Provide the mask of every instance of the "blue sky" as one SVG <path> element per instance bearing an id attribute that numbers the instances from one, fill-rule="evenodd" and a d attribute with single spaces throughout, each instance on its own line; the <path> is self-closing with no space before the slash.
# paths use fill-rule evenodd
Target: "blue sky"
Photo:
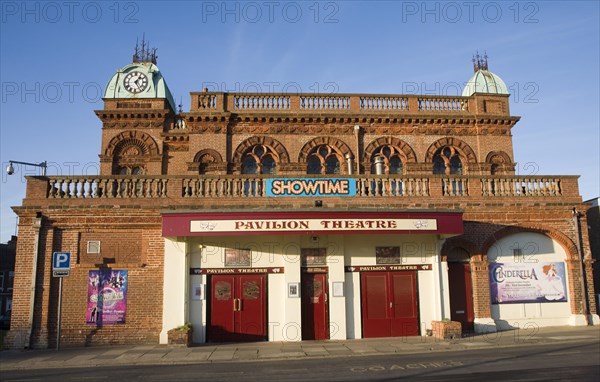
<path id="1" fill-rule="evenodd" d="M 353 1 L 203 1 L 43 2 L 1 1 L 1 61 L 0 160 L 4 170 L 8 161 L 49 162 L 49 175 L 97 174 L 102 126 L 93 111 L 102 108 L 101 93 L 115 70 L 130 63 L 136 38 L 144 35 L 158 51 L 158 64 L 176 100 L 189 109 L 189 92 L 206 88 L 225 91 L 294 91 L 332 93 L 456 94 L 472 74 L 471 57 L 477 50 L 488 53 L 490 70 L 504 79 L 511 92 L 511 114 L 523 117 L 512 131 L 518 174 L 581 175 L 579 186 L 584 200 L 599 196 L 599 162 L 600 14 L 598 1 L 497 1 L 493 2 Z M 3 169 L 0 182 L 1 242 L 6 242 L 15 231 L 16 216 L 9 207 L 21 204 L 26 191 L 23 176 L 37 173 L 34 167 L 17 167 L 15 175 L 8 177 Z"/>

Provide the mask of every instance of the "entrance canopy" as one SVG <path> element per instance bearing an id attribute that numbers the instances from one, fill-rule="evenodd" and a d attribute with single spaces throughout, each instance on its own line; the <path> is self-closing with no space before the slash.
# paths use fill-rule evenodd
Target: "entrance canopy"
<path id="1" fill-rule="evenodd" d="M 162 212 L 163 220 L 162 233 L 164 237 L 187 236 L 276 235 L 294 235 L 307 234 L 311 235 L 362 234 L 435 234 L 451 236 L 463 234 L 462 212 L 430 212 L 350 211 L 301 211 L 243 212 Z"/>

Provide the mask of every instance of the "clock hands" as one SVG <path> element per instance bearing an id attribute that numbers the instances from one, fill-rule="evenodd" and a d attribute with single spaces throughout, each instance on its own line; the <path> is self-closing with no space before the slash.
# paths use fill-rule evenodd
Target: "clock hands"
<path id="1" fill-rule="evenodd" d="M 128 74 L 125 79 L 124 83 L 126 90 L 132 93 L 139 93 L 146 89 L 148 83 L 148 79 L 144 74 L 140 72 L 135 71 Z"/>

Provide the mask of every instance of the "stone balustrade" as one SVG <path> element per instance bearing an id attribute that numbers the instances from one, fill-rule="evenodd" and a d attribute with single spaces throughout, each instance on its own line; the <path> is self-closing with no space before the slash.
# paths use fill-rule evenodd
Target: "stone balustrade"
<path id="1" fill-rule="evenodd" d="M 468 97 L 422 97 L 422 96 L 418 98 L 418 110 L 422 111 L 449 112 L 462 112 L 468 110 Z"/>
<path id="2" fill-rule="evenodd" d="M 539 177 L 522 177 L 500 178 L 489 177 L 481 179 L 483 195 L 496 197 L 501 196 L 522 196 L 527 197 L 536 196 L 549 197 L 562 195 L 561 184 L 561 179 L 558 177 Z"/>
<path id="3" fill-rule="evenodd" d="M 450 96 L 394 95 L 360 94 L 332 94 L 328 95 L 316 94 L 266 93 L 193 92 L 190 112 L 269 112 L 309 112 L 313 111 L 324 112 L 392 112 L 415 113 L 440 113 L 461 114 L 468 113 L 471 97 Z"/>
<path id="4" fill-rule="evenodd" d="M 408 97 L 398 96 L 360 96 L 360 110 L 393 111 L 404 111 L 409 109 Z"/>
<path id="5" fill-rule="evenodd" d="M 108 177 L 82 177 L 49 177 L 47 198 L 52 199 L 81 199 L 102 198 L 106 199 L 121 198 L 163 198 L 167 196 L 167 189 L 168 177 L 118 177 L 114 176 Z"/>
<path id="6" fill-rule="evenodd" d="M 268 177 L 257 175 L 162 176 L 146 176 L 73 176 L 28 177 L 29 181 L 39 182 L 36 187 L 28 188 L 28 198 L 51 199 L 158 199 L 164 198 L 188 200 L 206 198 L 266 198 L 265 181 Z M 398 198 L 415 197 L 419 198 L 438 197 L 453 199 L 477 198 L 481 199 L 494 198 L 546 198 L 568 196 L 578 196 L 577 176 L 446 176 L 433 175 L 427 176 L 363 175 L 344 176 L 356 180 L 356 198 Z"/>

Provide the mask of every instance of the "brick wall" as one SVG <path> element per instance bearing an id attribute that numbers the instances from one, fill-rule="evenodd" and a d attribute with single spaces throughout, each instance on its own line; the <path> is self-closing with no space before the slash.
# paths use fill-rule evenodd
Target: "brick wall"
<path id="1" fill-rule="evenodd" d="M 13 328 L 4 342 L 11 347 L 28 347 L 31 280 L 37 237 L 36 214 L 41 214 L 43 223 L 40 231 L 31 346 L 54 347 L 56 339 L 58 280 L 52 277 L 50 261 L 53 251 L 70 251 L 75 260 L 69 277 L 64 279 L 61 343 L 65 346 L 122 343 L 157 343 L 162 324 L 164 243 L 161 233 L 161 210 L 216 210 L 225 209 L 286 210 L 314 208 L 313 198 L 181 198 L 181 184 L 173 179 L 167 183 L 168 197 L 120 199 L 86 198 L 48 199 L 49 181 L 42 177 L 30 177 L 23 206 L 14 209 L 20 218 L 13 306 Z M 212 174 L 239 174 L 240 147 L 247 147 L 248 141 L 269 141 L 277 155 L 289 162 L 279 164 L 280 174 L 305 174 L 307 143 L 324 139 L 351 153 L 361 167 L 361 173 L 370 173 L 370 164 L 366 151 L 378 139 L 394 138 L 412 158 L 404 166 L 405 174 L 432 174 L 431 156 L 436 149 L 451 141 L 459 150 L 468 175 L 490 175 L 491 164 L 485 162 L 491 152 L 503 152 L 508 159 L 509 174 L 514 172 L 511 128 L 520 119 L 509 115 L 507 96 L 471 96 L 468 113 L 360 112 L 352 102 L 352 110 L 337 113 L 229 111 L 221 93 L 219 110 L 192 110 L 179 116 L 187 122 L 185 129 L 175 128 L 176 118 L 164 101 L 155 100 L 140 109 L 135 100 L 107 100 L 104 110 L 95 112 L 103 123 L 100 151 L 101 175 L 112 175 L 117 158 L 127 164 L 143 163 L 146 175 L 198 175 L 194 159 L 199 152 L 210 152 L 223 161 L 207 167 Z M 482 197 L 480 189 L 471 196 L 451 198 L 442 194 L 440 178 L 431 177 L 431 196 L 388 198 L 381 197 L 323 198 L 323 209 L 464 210 L 465 234 L 451 240 L 468 244 L 473 272 L 475 317 L 490 317 L 489 277 L 486 248 L 513 227 L 544 233 L 560 243 L 571 257 L 567 262 L 573 313 L 581 312 L 583 294 L 577 258 L 576 231 L 572 217 L 572 207 L 584 210 L 575 177 L 561 179 L 562 196 L 526 198 L 520 197 Z M 86 324 L 87 281 L 91 269 L 127 269 L 129 276 L 126 324 L 98 327 Z M 101 254 L 87 254 L 89 240 L 101 241 Z M 140 149 L 139 157 L 129 157 L 121 149 L 127 143 Z M 589 253 L 586 231 L 582 235 L 583 254 Z M 591 286 L 591 261 L 586 261 L 585 273 Z M 193 106 L 202 93 L 192 93 Z M 346 162 L 341 162 L 342 172 L 346 171 Z M 475 181 L 470 187 L 482 187 Z"/>

